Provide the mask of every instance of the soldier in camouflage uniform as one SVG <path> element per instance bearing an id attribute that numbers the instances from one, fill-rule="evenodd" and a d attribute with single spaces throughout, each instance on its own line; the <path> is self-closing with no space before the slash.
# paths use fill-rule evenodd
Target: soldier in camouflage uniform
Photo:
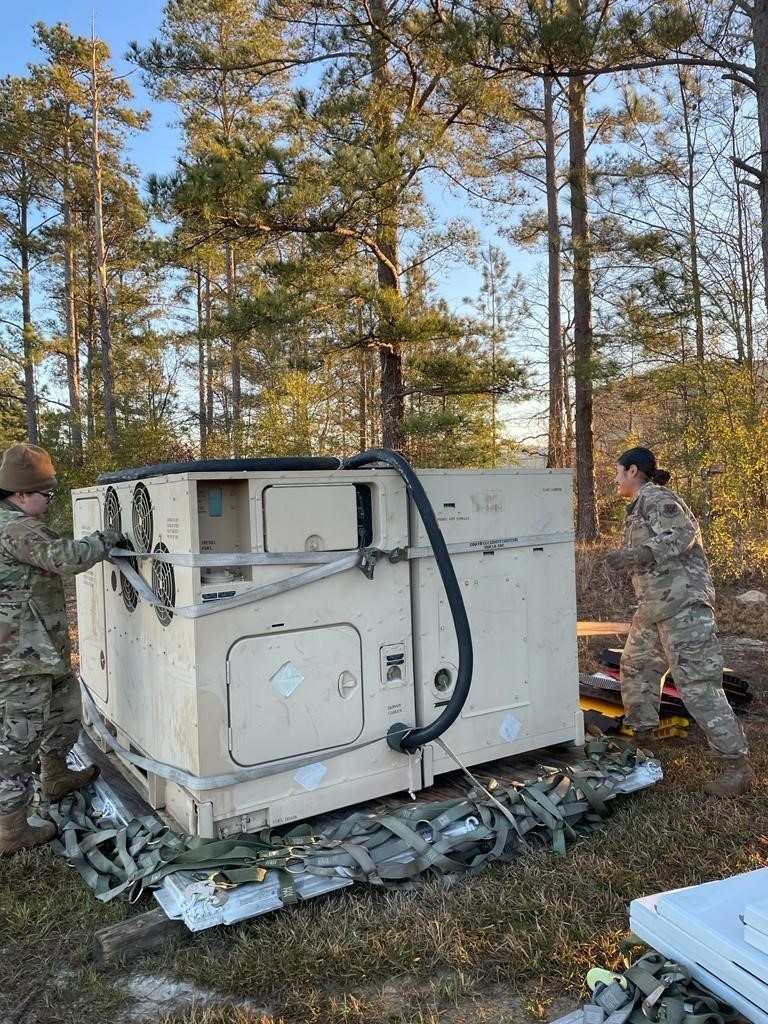
<path id="1" fill-rule="evenodd" d="M 654 454 L 646 448 L 633 448 L 618 459 L 616 482 L 620 495 L 630 500 L 624 530 L 624 548 L 607 556 L 609 567 L 630 572 L 638 603 L 621 659 L 621 688 L 626 724 L 632 728 L 640 746 L 649 743 L 659 723 L 660 678 L 668 666 L 688 711 L 697 722 L 724 768 L 718 778 L 705 784 L 705 791 L 716 796 L 736 796 L 750 789 L 755 777 L 749 764 L 746 738 L 723 691 L 723 661 L 714 618 L 714 591 L 698 524 L 685 503 L 666 486 L 670 474 L 657 468 Z"/>
<path id="2" fill-rule="evenodd" d="M 81 711 L 78 684 L 72 672 L 62 576 L 83 572 L 105 557 L 108 551 L 123 540 L 117 531 L 105 530 L 76 541 L 61 538 L 41 521 L 57 481 L 49 453 L 34 445 L 23 443 L 6 450 L 0 468 L 0 856 L 49 841 L 55 832 L 55 825 L 31 826 L 27 820 L 33 773 L 40 757 L 43 796 L 52 801 L 89 783 L 97 774 L 96 767 L 71 772 L 65 759 L 78 737 Z"/>

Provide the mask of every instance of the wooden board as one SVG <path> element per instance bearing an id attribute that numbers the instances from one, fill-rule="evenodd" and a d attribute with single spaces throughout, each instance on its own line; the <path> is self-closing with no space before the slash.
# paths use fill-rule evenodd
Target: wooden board
<path id="1" fill-rule="evenodd" d="M 629 622 L 603 621 L 579 621 L 577 624 L 577 636 L 597 636 L 621 634 L 623 635 L 628 633 L 631 625 Z"/>
<path id="2" fill-rule="evenodd" d="M 123 921 L 96 931 L 94 936 L 95 942 L 94 959 L 98 962 L 105 962 L 121 956 L 127 958 L 157 948 L 173 937 L 188 936 L 189 933 L 183 921 L 168 918 L 163 909 L 159 908 L 135 916 Z"/>

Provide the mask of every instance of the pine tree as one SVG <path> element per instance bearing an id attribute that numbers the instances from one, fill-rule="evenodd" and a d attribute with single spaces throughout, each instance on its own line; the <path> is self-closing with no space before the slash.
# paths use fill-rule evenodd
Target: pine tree
<path id="1" fill-rule="evenodd" d="M 0 82 L 0 233 L 5 240 L 4 263 L 2 270 L 2 297 L 11 307 L 5 323 L 11 326 L 7 358 L 21 367 L 23 382 L 22 389 L 26 423 L 26 436 L 33 444 L 38 441 L 38 399 L 34 369 L 39 358 L 38 332 L 33 320 L 32 305 L 33 275 L 39 261 L 45 258 L 45 248 L 39 232 L 45 217 L 38 215 L 38 205 L 45 177 L 40 158 L 35 146 L 35 124 L 40 106 L 28 82 L 23 79 L 9 77 Z M 6 372 L 5 401 L 13 394 Z"/>
<path id="2" fill-rule="evenodd" d="M 356 345 L 378 353 L 383 443 L 404 449 L 408 355 L 423 338 L 429 319 L 417 322 L 406 302 L 409 268 L 451 250 L 466 252 L 466 236 L 457 231 L 441 236 L 431 228 L 424 190 L 426 178 L 455 169 L 457 160 L 479 144 L 480 135 L 461 117 L 485 103 L 486 76 L 463 58 L 478 42 L 457 22 L 427 4 L 375 2 L 368 7 L 342 2 L 307 4 L 287 0 L 270 5 L 248 38 L 273 40 L 273 49 L 235 47 L 235 70 L 249 73 L 253 90 L 270 84 L 273 98 L 271 132 L 252 133 L 224 153 L 211 146 L 178 180 L 174 201 L 177 211 L 208 216 L 207 229 L 238 245 L 267 240 L 293 264 L 312 259 L 315 267 L 340 268 L 333 293 L 293 292 L 301 309 L 312 293 L 322 308 L 338 308 L 343 297 L 358 294 L 371 315 Z M 135 55 L 150 75 L 172 77 L 179 87 L 199 74 L 227 74 L 233 62 L 209 48 L 204 54 L 182 32 Z M 296 92 L 290 97 L 283 78 L 294 67 Z M 292 283 L 308 285 L 311 275 L 298 269 Z M 318 279 L 334 283 L 328 269 L 317 269 Z"/>

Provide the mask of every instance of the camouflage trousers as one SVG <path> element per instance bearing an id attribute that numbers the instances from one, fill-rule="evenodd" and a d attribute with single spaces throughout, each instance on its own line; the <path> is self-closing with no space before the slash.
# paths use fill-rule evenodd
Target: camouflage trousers
<path id="1" fill-rule="evenodd" d="M 6 814 L 28 804 L 32 796 L 32 778 L 38 767 L 38 756 L 43 753 L 66 757 L 77 739 L 80 727 L 81 705 L 79 685 L 73 674 L 63 676 L 37 675 L 0 681 L 0 814 Z"/>
<path id="2" fill-rule="evenodd" d="M 661 622 L 647 623 L 642 619 L 642 608 L 635 614 L 621 659 L 621 691 L 625 714 L 624 723 L 635 731 L 652 730 L 658 727 L 662 675 L 668 667 L 688 711 L 704 733 L 712 750 L 724 759 L 736 759 L 747 754 L 747 743 L 742 729 L 723 691 L 723 660 L 712 609 L 703 604 L 693 604 Z"/>

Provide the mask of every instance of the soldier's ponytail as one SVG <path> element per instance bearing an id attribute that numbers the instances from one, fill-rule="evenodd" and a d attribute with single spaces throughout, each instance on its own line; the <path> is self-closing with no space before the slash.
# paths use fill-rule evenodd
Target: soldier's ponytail
<path id="1" fill-rule="evenodd" d="M 659 485 L 667 485 L 672 475 L 667 471 L 657 467 L 655 455 L 650 449 L 642 447 L 635 447 L 624 452 L 617 461 L 624 469 L 628 469 L 633 465 L 637 466 L 638 471 L 650 481 Z"/>

